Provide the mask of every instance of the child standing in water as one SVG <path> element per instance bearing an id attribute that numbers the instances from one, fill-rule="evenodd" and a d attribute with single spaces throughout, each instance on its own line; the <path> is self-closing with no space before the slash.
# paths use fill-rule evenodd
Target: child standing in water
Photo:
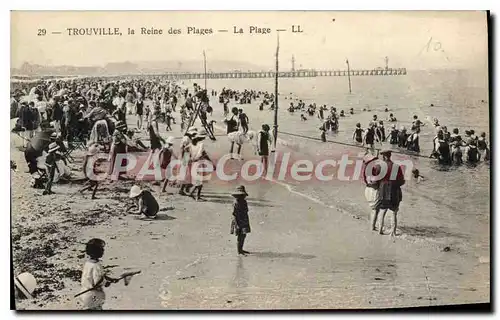
<path id="1" fill-rule="evenodd" d="M 353 140 L 354 140 L 358 143 L 362 143 L 363 141 L 363 129 L 361 129 L 361 124 L 359 123 L 357 123 L 353 135 Z"/>
<path id="2" fill-rule="evenodd" d="M 327 142 L 326 137 L 326 130 L 325 125 L 323 125 L 318 129 L 322 132 L 321 133 L 320 137 L 322 142 Z"/>
<path id="3" fill-rule="evenodd" d="M 390 138 L 390 144 L 393 145 L 397 145 L 398 143 L 399 130 L 396 129 L 396 125 L 394 123 L 391 127 L 391 130 L 386 140 Z"/>
<path id="4" fill-rule="evenodd" d="M 251 232 L 248 214 L 248 205 L 246 199 L 248 195 L 246 191 L 244 186 L 239 186 L 231 195 L 235 198 L 235 202 L 233 204 L 233 213 L 232 211 L 233 218 L 231 224 L 231 229 L 230 233 L 237 235 L 237 250 L 239 255 L 245 255 L 250 252 L 243 250 L 244 242 L 247 234 Z"/>

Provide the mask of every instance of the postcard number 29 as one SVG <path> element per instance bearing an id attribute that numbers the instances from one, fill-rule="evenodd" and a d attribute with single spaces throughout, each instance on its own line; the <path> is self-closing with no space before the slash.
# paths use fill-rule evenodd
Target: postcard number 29
<path id="1" fill-rule="evenodd" d="M 38 29 L 38 31 L 37 35 L 40 36 L 45 36 L 46 34 L 46 29 Z"/>

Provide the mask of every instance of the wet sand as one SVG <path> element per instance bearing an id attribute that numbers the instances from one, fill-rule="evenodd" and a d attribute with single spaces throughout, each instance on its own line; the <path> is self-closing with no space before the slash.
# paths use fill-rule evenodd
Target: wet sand
<path id="1" fill-rule="evenodd" d="M 41 196 L 41 190 L 29 188 L 29 177 L 23 154 L 15 148 L 20 144 L 19 138 L 12 134 L 11 159 L 17 162 L 20 171 L 12 174 L 12 206 L 14 269 L 16 273 L 27 271 L 34 273 L 39 281 L 36 300 L 16 304 L 18 309 L 79 309 L 79 304 L 72 296 L 80 291 L 79 279 L 85 258 L 83 252 L 85 241 L 98 236 L 107 242 L 103 264 L 109 266 L 114 274 L 118 275 L 128 268 L 143 270 L 126 288 L 121 282 L 106 289 L 107 299 L 104 308 L 114 310 L 137 309 L 294 309 L 384 308 L 490 302 L 489 258 L 466 255 L 454 249 L 446 252 L 443 248 L 407 241 L 400 237 L 381 236 L 369 230 L 368 215 L 362 213 L 350 214 L 324 206 L 274 183 L 247 184 L 251 229 L 244 247 L 252 254 L 239 257 L 236 252 L 236 237 L 229 234 L 232 198 L 229 194 L 237 184 L 232 183 L 208 182 L 202 190 L 208 202 L 199 203 L 190 198 L 177 195 L 178 189 L 168 188 L 169 194 L 159 194 L 159 186 L 152 186 L 161 208 L 157 221 L 142 221 L 124 213 L 132 181 L 111 182 L 100 187 L 97 200 L 90 200 L 90 194 L 75 194 L 80 184 L 55 184 L 55 195 Z M 209 153 L 224 153 L 228 148 L 227 138 L 222 137 L 216 142 L 205 141 Z M 80 175 L 78 155 L 82 152 L 75 152 L 74 175 Z M 253 158 L 248 146 L 244 151 L 245 159 Z M 386 234 L 392 223 L 386 217 Z"/>

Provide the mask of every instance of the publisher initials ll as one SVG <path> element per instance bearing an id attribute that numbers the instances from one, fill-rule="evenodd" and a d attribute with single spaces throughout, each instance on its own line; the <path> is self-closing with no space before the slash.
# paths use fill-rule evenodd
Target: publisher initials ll
<path id="1" fill-rule="evenodd" d="M 303 29 L 302 31 L 300 25 L 292 25 L 292 32 L 295 33 L 302 33 L 303 31 Z"/>

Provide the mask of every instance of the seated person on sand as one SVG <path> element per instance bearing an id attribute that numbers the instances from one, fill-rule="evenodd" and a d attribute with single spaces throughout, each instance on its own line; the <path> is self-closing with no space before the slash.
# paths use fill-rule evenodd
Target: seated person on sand
<path id="1" fill-rule="evenodd" d="M 159 210 L 159 204 L 150 191 L 146 190 L 142 190 L 138 185 L 133 185 L 130 191 L 129 197 L 135 200 L 136 204 L 131 207 L 129 207 L 127 211 L 136 206 L 139 208 L 134 214 L 139 214 L 141 219 L 147 218 L 151 219 L 155 219 Z"/>
<path id="2" fill-rule="evenodd" d="M 129 153 L 130 152 L 146 152 L 149 148 L 145 145 L 143 143 L 139 138 L 134 138 L 134 134 L 135 134 L 133 130 L 128 130 L 126 134 L 128 138 L 127 143 Z"/>

